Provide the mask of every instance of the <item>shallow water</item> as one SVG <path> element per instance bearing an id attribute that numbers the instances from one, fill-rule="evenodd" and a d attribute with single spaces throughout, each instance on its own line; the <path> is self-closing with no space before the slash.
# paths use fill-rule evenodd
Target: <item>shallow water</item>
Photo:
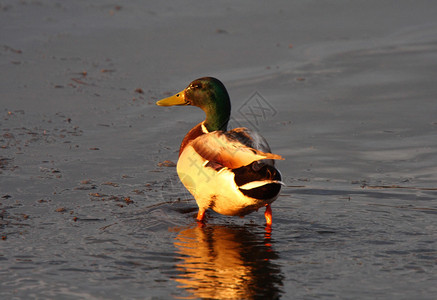
<path id="1" fill-rule="evenodd" d="M 437 238 L 437 109 L 435 75 L 437 68 L 437 27 L 434 2 L 345 2 L 260 5 L 230 2 L 212 9 L 210 4 L 176 3 L 147 5 L 137 0 L 119 7 L 103 2 L 66 4 L 49 1 L 5 1 L 0 4 L 0 32 L 3 40 L 0 49 L 0 235 L 0 295 L 4 298 L 110 299 L 129 298 L 163 299 L 172 298 L 237 299 L 241 298 L 326 299 L 434 299 L 436 294 Z M 196 204 L 177 177 L 175 168 L 161 163 L 167 160 L 176 162 L 180 139 L 204 116 L 199 109 L 182 107 L 163 108 L 153 105 L 156 100 L 183 89 L 192 79 L 208 74 L 224 81 L 233 100 L 233 126 L 248 126 L 263 133 L 274 151 L 287 159 L 278 163 L 286 185 L 273 207 L 274 221 L 272 232 L 265 231 L 263 213 L 254 213 L 242 219 L 209 213 L 207 225 L 201 228 L 195 223 Z"/>

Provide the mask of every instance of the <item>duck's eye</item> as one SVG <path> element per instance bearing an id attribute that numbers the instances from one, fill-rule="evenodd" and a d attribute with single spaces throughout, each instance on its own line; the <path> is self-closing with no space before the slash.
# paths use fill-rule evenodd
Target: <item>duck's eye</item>
<path id="1" fill-rule="evenodd" d="M 193 89 L 197 89 L 202 87 L 201 84 L 194 84 L 190 87 Z"/>

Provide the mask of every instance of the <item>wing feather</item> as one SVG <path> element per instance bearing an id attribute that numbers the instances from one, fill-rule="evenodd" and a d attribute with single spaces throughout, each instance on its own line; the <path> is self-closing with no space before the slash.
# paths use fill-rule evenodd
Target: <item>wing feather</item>
<path id="1" fill-rule="evenodd" d="M 191 145 L 198 154 L 206 160 L 219 164 L 232 169 L 248 165 L 252 162 L 267 159 L 282 160 L 283 158 L 279 155 L 262 151 L 266 149 L 271 150 L 267 147 L 259 147 L 263 150 L 254 148 L 254 146 L 258 147 L 254 144 L 254 140 L 251 136 L 250 132 L 244 128 L 238 128 L 233 130 L 224 132 L 222 131 L 216 131 L 202 135 L 192 141 Z M 265 141 L 259 134 L 258 139 L 261 137 Z"/>

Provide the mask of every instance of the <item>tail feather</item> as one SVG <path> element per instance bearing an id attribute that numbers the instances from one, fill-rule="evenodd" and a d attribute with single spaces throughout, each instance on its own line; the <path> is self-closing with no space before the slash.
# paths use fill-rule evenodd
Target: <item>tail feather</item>
<path id="1" fill-rule="evenodd" d="M 265 164 L 261 167 L 257 166 L 253 167 L 259 163 L 255 162 L 251 164 L 234 170 L 233 171 L 235 175 L 234 180 L 239 189 L 244 195 L 261 200 L 266 200 L 273 199 L 277 197 L 283 184 L 280 172 L 273 166 Z"/>

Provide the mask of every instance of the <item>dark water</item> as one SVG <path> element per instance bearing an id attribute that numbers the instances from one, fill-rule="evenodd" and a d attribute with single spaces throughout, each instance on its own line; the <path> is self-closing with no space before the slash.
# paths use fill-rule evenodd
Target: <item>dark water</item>
<path id="1" fill-rule="evenodd" d="M 400 1 L 336 1 L 328 3 L 272 3 L 268 5 L 230 2 L 220 5 L 192 2 L 148 5 L 136 0 L 120 7 L 103 1 L 64 4 L 51 1 L 1 1 L 0 6 L 0 272 L 0 294 L 2 299 L 121 299 L 205 298 L 210 299 L 434 299 L 437 292 L 437 82 L 437 40 L 436 5 L 431 1 L 416 2 Z M 261 132 L 268 140 L 273 150 L 287 159 L 278 163 L 286 183 L 280 198 L 273 205 L 273 232 L 266 231 L 262 212 L 251 214 L 242 219 L 210 213 L 206 227 L 199 227 L 194 220 L 197 205 L 178 180 L 175 168 L 161 163 L 167 160 L 176 162 L 180 139 L 204 116 L 199 109 L 182 107 L 164 108 L 154 106 L 155 100 L 183 89 L 191 80 L 204 75 L 213 75 L 224 81 L 233 100 L 233 126 L 245 125 Z"/>

